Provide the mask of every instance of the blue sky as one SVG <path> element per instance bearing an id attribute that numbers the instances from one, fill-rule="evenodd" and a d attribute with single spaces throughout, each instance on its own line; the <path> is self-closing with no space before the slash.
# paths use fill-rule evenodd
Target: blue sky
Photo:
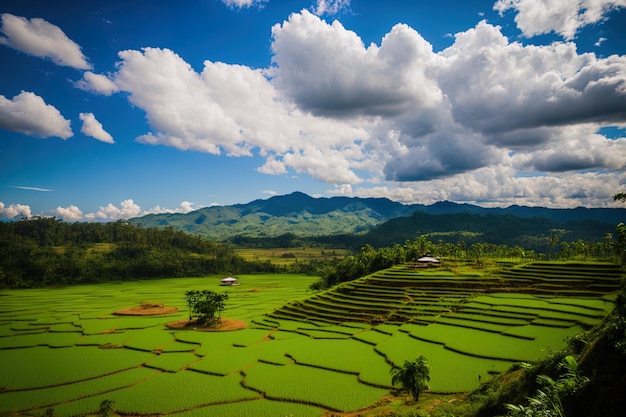
<path id="1" fill-rule="evenodd" d="M 300 190 L 314 196 L 386 197 L 405 203 L 429 203 L 446 200 L 490 206 L 613 207 L 612 195 L 625 189 L 626 177 L 626 0 L 491 0 L 487 1 L 271 0 L 139 0 L 79 1 L 13 0 L 0 5 L 0 217 L 55 216 L 69 221 L 112 220 L 159 212 L 185 212 L 212 204 L 228 205 Z"/>

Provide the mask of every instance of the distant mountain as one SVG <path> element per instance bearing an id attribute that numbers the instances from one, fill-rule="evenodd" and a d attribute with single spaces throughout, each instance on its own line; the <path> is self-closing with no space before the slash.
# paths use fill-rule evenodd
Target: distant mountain
<path id="1" fill-rule="evenodd" d="M 353 245 L 361 248 L 366 242 L 375 247 L 391 246 L 423 234 L 428 236 L 431 241 L 441 241 L 451 243 L 465 242 L 467 245 L 478 242 L 490 243 L 498 245 L 517 246 L 538 251 L 547 251 L 549 247 L 548 238 L 554 233 L 558 233 L 560 242 L 574 242 L 581 239 L 586 242 L 598 242 L 603 240 L 606 233 L 614 233 L 616 224 L 589 219 L 560 221 L 547 217 L 521 217 L 510 214 L 480 214 L 469 212 L 442 214 L 430 214 L 418 211 L 409 217 L 391 219 L 356 239 Z"/>
<path id="2" fill-rule="evenodd" d="M 363 233 L 390 219 L 412 215 L 418 207 L 401 204 L 385 198 L 354 198 L 348 197 L 314 198 L 299 191 L 291 194 L 256 200 L 246 204 L 208 207 L 185 214 L 154 214 L 132 219 L 131 223 L 148 227 L 169 227 L 218 240 L 226 240 L 235 236 L 270 237 L 291 233 L 301 236 L 315 236 Z"/>
<path id="3" fill-rule="evenodd" d="M 562 222 L 567 221 L 588 220 L 592 220 L 615 224 L 626 221 L 626 209 L 620 208 L 591 208 L 579 207 L 572 209 L 557 209 L 542 207 L 528 207 L 515 205 L 504 208 L 484 208 L 469 204 L 459 204 L 447 201 L 435 203 L 429 206 L 422 206 L 416 211 L 421 211 L 428 214 L 446 214 L 471 213 L 485 215 L 513 215 L 517 217 L 528 218 L 544 218 Z"/>
<path id="4" fill-rule="evenodd" d="M 208 207 L 185 214 L 153 214 L 132 219 L 131 223 L 149 227 L 169 227 L 218 240 L 227 240 L 237 236 L 258 237 L 275 237 L 289 233 L 303 237 L 367 233 L 372 243 L 388 241 L 393 235 L 394 239 L 415 238 L 415 233 L 437 233 L 442 236 L 453 236 L 453 232 L 465 232 L 465 236 L 482 236 L 492 243 L 497 243 L 511 236 L 514 229 L 516 236 L 536 236 L 541 233 L 546 234 L 552 229 L 566 230 L 563 239 L 598 237 L 590 240 L 601 240 L 604 233 L 613 232 L 616 224 L 626 220 L 626 209 L 589 208 L 561 209 L 513 206 L 506 208 L 484 208 L 469 204 L 459 204 L 446 201 L 428 205 L 406 205 L 383 198 L 336 197 L 326 198 L 314 198 L 299 191 L 288 195 L 256 200 L 246 204 Z"/>

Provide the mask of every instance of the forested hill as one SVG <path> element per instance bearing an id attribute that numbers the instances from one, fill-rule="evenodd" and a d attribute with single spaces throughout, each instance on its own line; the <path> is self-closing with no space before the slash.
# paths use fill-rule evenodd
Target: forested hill
<path id="1" fill-rule="evenodd" d="M 480 233 L 488 237 L 497 237 L 498 231 L 494 229 L 504 230 L 507 223 L 517 224 L 535 230 L 531 235 L 548 234 L 550 229 L 563 229 L 568 231 L 567 239 L 601 240 L 604 233 L 613 231 L 617 223 L 626 221 L 626 208 L 596 208 L 550 209 L 542 207 L 529 207 L 513 206 L 506 208 L 483 208 L 475 205 L 441 202 L 430 205 L 406 205 L 383 198 L 366 198 L 348 197 L 314 198 L 299 192 L 238 205 L 208 207 L 185 214 L 159 214 L 130 219 L 131 223 L 149 227 L 168 227 L 220 241 L 230 240 L 236 237 L 266 238 L 289 234 L 305 237 L 354 234 L 361 235 L 380 226 L 382 231 L 396 228 L 411 232 L 405 238 L 415 238 L 414 232 L 443 232 L 470 231 Z M 406 217 L 411 218 L 402 227 L 397 223 L 382 227 L 384 223 L 393 219 L 403 222 Z M 371 236 L 373 245 L 379 240 L 374 231 Z M 502 238 L 512 234 L 500 233 Z"/>
<path id="2" fill-rule="evenodd" d="M 276 196 L 263 200 L 256 200 L 246 204 L 207 207 L 185 214 L 159 214 L 130 219 L 130 223 L 150 227 L 172 227 L 176 229 L 222 241 L 227 240 L 235 236 L 272 237 L 290 233 L 300 236 L 313 236 L 361 233 L 370 230 L 375 226 L 393 218 L 411 215 L 418 207 L 405 205 L 383 198 L 351 198 L 347 197 L 315 198 L 299 192 L 283 196 Z"/>
<path id="3" fill-rule="evenodd" d="M 50 217 L 12 222 L 0 222 L 0 288 L 30 287 L 82 283 L 90 283 L 103 281 L 165 277 L 198 276 L 218 273 L 273 272 L 275 268 L 267 262 L 246 261 L 236 254 L 229 244 L 211 242 L 205 238 L 170 229 L 145 229 L 122 221 L 107 223 L 66 223 Z"/>
<path id="4" fill-rule="evenodd" d="M 516 246 L 544 253 L 551 251 L 550 244 L 561 247 L 561 242 L 603 242 L 614 234 L 617 223 L 611 223 L 593 220 L 582 220 L 560 221 L 545 217 L 524 218 L 509 214 L 496 215 L 492 214 L 484 215 L 472 213 L 459 213 L 434 215 L 417 212 L 413 216 L 393 219 L 377 227 L 363 236 L 359 236 L 360 240 L 357 244 L 368 243 L 376 247 L 388 246 L 399 243 L 418 235 L 424 234 L 433 242 L 441 241 L 452 243 L 464 242 L 467 246 L 474 243 L 487 243 L 499 245 Z"/>

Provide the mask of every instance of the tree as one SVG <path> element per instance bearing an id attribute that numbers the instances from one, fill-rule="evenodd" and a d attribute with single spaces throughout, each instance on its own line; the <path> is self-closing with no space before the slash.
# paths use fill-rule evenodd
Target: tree
<path id="1" fill-rule="evenodd" d="M 617 240 L 614 247 L 616 254 L 622 265 L 626 264 L 626 225 L 623 223 L 619 223 L 616 227 L 616 234 Z"/>
<path id="2" fill-rule="evenodd" d="M 616 194 L 613 196 L 614 201 L 619 201 L 626 202 L 626 194 L 625 192 L 621 192 Z"/>
<path id="3" fill-rule="evenodd" d="M 219 294 L 209 290 L 204 290 L 200 291 L 189 291 L 185 292 L 189 309 L 189 314 L 190 320 L 195 319 L 192 323 L 200 325 L 210 325 L 215 323 L 220 320 L 222 312 L 224 308 L 225 302 L 228 298 L 228 294 L 226 293 Z"/>
<path id="4" fill-rule="evenodd" d="M 421 355 L 418 358 L 412 361 L 405 361 L 402 368 L 394 367 L 390 370 L 392 377 L 392 384 L 396 385 L 400 384 L 404 390 L 407 390 L 411 395 L 415 401 L 418 401 L 420 393 L 425 389 L 429 388 L 430 375 L 429 372 L 429 365 L 427 359 Z"/>
<path id="5" fill-rule="evenodd" d="M 96 414 L 97 417 L 109 417 L 110 415 L 113 411 L 113 405 L 115 401 L 104 399 L 100 404 L 98 412 Z"/>

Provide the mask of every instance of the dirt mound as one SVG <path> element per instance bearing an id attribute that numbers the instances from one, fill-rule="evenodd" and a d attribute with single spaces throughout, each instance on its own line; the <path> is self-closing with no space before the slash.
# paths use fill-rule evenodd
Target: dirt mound
<path id="1" fill-rule="evenodd" d="M 118 315 L 135 316 L 140 316 L 163 315 L 170 314 L 178 312 L 178 308 L 174 307 L 165 307 L 162 305 L 139 305 L 141 306 L 122 309 L 116 311 L 112 314 Z"/>
<path id="2" fill-rule="evenodd" d="M 193 321 L 187 319 L 174 321 L 166 324 L 167 328 L 178 330 L 187 330 L 210 331 L 218 332 L 221 331 L 229 331 L 240 330 L 248 327 L 248 324 L 242 321 L 238 320 L 225 318 L 221 318 L 219 322 L 210 326 L 199 327 L 193 325 Z"/>

